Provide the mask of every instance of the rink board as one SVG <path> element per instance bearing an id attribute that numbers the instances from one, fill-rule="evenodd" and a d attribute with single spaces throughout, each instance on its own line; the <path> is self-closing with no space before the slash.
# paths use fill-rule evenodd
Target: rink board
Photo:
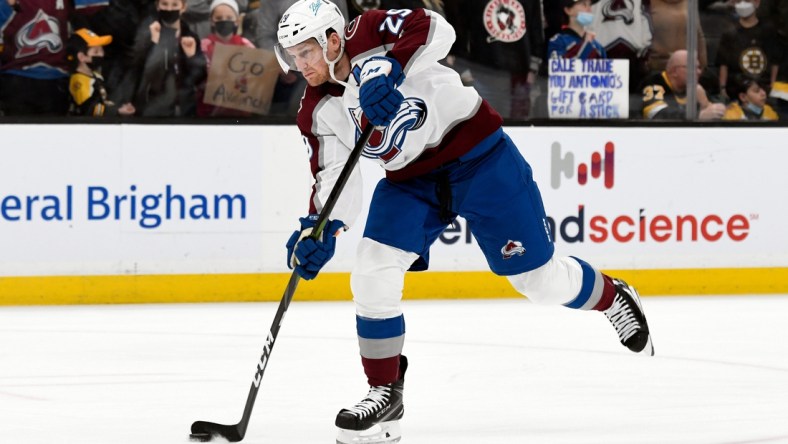
<path id="1" fill-rule="evenodd" d="M 285 262 L 284 243 L 307 208 L 310 183 L 306 149 L 293 126 L 4 125 L 0 167 L 0 304 L 94 303 L 247 300 L 279 300 L 289 275 Z M 788 236 L 783 223 L 788 217 L 784 196 L 788 181 L 784 171 L 788 152 L 776 142 L 787 138 L 788 129 L 771 128 L 516 128 L 507 130 L 533 168 L 544 199 L 558 254 L 582 257 L 599 268 L 634 281 L 643 294 L 735 294 L 788 292 Z M 409 273 L 406 285 L 407 298 L 516 297 L 505 279 L 488 272 L 484 258 L 462 219 L 443 234 L 431 251 L 431 273 Z M 349 299 L 348 276 L 365 219 L 366 207 L 350 231 L 340 237 L 337 254 L 316 282 L 301 282 L 297 300 Z M 362 159 L 366 202 L 383 170 Z"/>

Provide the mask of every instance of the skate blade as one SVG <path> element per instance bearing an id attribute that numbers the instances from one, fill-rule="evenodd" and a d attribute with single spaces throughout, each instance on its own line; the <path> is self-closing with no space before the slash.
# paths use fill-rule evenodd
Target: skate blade
<path id="1" fill-rule="evenodd" d="M 340 428 L 336 440 L 336 444 L 388 444 L 401 442 L 401 431 L 398 420 L 379 423 L 368 429 L 362 431 L 348 430 Z"/>
<path id="2" fill-rule="evenodd" d="M 649 335 L 647 343 L 643 350 L 639 353 L 647 356 L 654 356 L 654 349 L 650 333 L 649 334 Z"/>

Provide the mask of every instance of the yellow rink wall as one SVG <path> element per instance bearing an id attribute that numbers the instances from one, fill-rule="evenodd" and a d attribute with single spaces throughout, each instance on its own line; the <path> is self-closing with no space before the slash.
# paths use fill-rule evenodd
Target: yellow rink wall
<path id="1" fill-rule="evenodd" d="M 8 277 L 0 278 L 0 305 L 168 303 L 277 301 L 281 299 L 289 277 L 286 273 L 264 274 L 145 275 L 104 276 Z M 634 270 L 605 270 L 609 274 L 624 279 L 636 286 L 642 295 L 693 295 L 788 294 L 788 268 L 732 268 L 726 269 Z M 409 273 L 406 278 L 405 299 L 467 299 L 520 297 L 504 278 L 488 272 L 427 272 L 423 273 Z M 294 300 L 305 301 L 331 301 L 351 299 L 348 273 L 323 273 L 314 281 L 300 281 Z"/>

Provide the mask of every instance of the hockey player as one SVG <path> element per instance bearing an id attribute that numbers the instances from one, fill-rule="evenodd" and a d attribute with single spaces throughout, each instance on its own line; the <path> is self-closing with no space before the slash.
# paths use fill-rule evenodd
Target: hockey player
<path id="1" fill-rule="evenodd" d="M 367 121 L 378 127 L 363 153 L 386 170 L 374 193 L 351 281 L 362 365 L 371 390 L 360 402 L 337 413 L 338 443 L 386 443 L 400 440 L 398 421 L 403 415 L 403 382 L 408 363 L 402 352 L 406 324 L 400 306 L 406 270 L 426 270 L 430 245 L 459 214 L 466 219 L 493 272 L 507 277 L 515 288 L 537 303 L 560 304 L 576 309 L 603 311 L 615 328 L 622 343 L 637 354 L 653 355 L 652 341 L 637 291 L 624 282 L 604 275 L 583 260 L 571 257 L 556 257 L 540 194 L 532 178 L 531 168 L 502 129 L 502 118 L 472 88 L 464 87 L 457 73 L 437 62 L 447 55 L 456 35 L 442 16 L 424 9 L 376 10 L 365 12 L 347 25 L 335 5 L 326 0 L 298 0 L 279 22 L 277 55 L 283 68 L 300 70 L 308 83 L 296 121 L 310 152 L 310 164 L 315 181 L 310 200 L 310 215 L 300 219 L 301 225 L 287 242 L 287 261 L 303 279 L 312 279 L 334 254 L 335 234 L 353 223 L 361 207 L 361 180 L 357 165 L 319 240 L 306 237 Z"/>

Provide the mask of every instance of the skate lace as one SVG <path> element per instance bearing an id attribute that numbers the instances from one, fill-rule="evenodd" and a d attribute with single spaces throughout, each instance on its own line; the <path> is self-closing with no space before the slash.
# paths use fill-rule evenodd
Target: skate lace
<path id="1" fill-rule="evenodd" d="M 634 335 L 639 330 L 639 324 L 627 302 L 621 297 L 621 296 L 616 295 L 613 306 L 605 312 L 605 315 L 614 326 L 618 334 L 621 341 L 624 342 Z"/>
<path id="2" fill-rule="evenodd" d="M 375 386 L 371 387 L 367 397 L 353 407 L 347 409 L 348 411 L 357 415 L 361 418 L 368 416 L 385 406 L 389 399 L 391 388 L 386 385 L 382 386 Z"/>

